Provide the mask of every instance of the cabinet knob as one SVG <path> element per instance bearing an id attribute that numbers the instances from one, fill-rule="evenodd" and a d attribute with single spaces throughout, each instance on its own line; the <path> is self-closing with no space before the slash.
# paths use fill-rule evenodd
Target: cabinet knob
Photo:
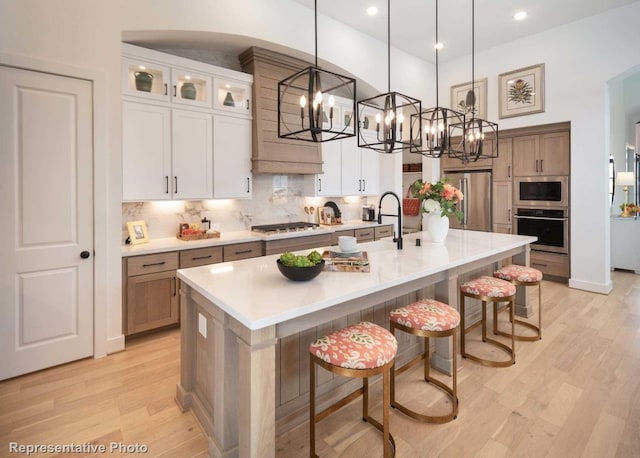
<path id="1" fill-rule="evenodd" d="M 90 257 L 90 252 L 85 250 L 80 253 L 80 257 L 83 259 L 86 259 Z"/>

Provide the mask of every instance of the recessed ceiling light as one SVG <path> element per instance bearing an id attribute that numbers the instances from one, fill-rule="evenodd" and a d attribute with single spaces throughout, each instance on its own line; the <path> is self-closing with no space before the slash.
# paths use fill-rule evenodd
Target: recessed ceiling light
<path id="1" fill-rule="evenodd" d="M 378 12 L 378 8 L 375 6 L 371 6 L 367 8 L 366 11 L 368 15 L 373 16 L 377 14 Z"/>
<path id="2" fill-rule="evenodd" d="M 443 43 L 439 42 L 434 45 L 434 47 L 435 49 L 439 50 L 443 48 L 444 47 Z"/>
<path id="3" fill-rule="evenodd" d="M 519 11 L 514 14 L 513 18 L 518 21 L 523 20 L 527 17 L 527 12 L 525 11 Z"/>

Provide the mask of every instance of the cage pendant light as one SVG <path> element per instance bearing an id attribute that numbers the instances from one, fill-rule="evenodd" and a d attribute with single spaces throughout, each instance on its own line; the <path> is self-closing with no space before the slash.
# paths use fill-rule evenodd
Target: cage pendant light
<path id="1" fill-rule="evenodd" d="M 451 151 L 449 155 L 457 158 L 465 162 L 475 162 L 480 159 L 493 158 L 498 157 L 498 141 L 499 137 L 498 128 L 498 124 L 476 117 L 477 107 L 476 107 L 475 80 L 475 0 L 472 0 L 472 81 L 471 88 L 467 94 L 465 102 L 467 106 L 473 106 L 471 116 L 467 116 L 466 121 L 462 124 L 457 124 L 454 128 L 456 135 L 465 137 L 465 144 L 464 153 L 460 154 L 459 152 Z"/>
<path id="2" fill-rule="evenodd" d="M 356 130 L 352 123 L 342 121 L 339 114 L 342 107 L 349 109 L 351 113 L 355 112 L 356 104 L 356 83 L 355 79 L 322 69 L 318 67 L 317 6 L 317 0 L 314 2 L 315 56 L 315 63 L 278 83 L 278 137 L 313 142 L 323 142 L 356 136 Z"/>
<path id="3" fill-rule="evenodd" d="M 418 116 L 421 111 L 421 101 L 412 97 L 390 91 L 390 0 L 388 0 L 387 16 L 388 50 L 387 56 L 388 60 L 388 92 L 374 97 L 358 101 L 357 107 L 358 135 L 358 146 L 374 150 L 383 153 L 397 153 L 402 151 L 404 147 L 409 148 L 416 140 L 410 136 L 411 132 L 410 125 L 413 116 Z M 421 120 L 418 119 L 418 133 L 421 129 Z"/>
<path id="4" fill-rule="evenodd" d="M 421 154 L 426 157 L 439 158 L 444 154 L 449 155 L 463 155 L 465 150 L 465 135 L 454 136 L 457 125 L 465 125 L 466 118 L 463 113 L 439 106 L 438 46 L 435 47 L 436 93 L 436 106 L 423 111 L 418 115 L 412 116 L 410 137 L 415 139 L 410 148 L 410 153 Z M 438 0 L 435 0 L 435 23 L 436 45 L 439 43 L 438 28 Z"/>

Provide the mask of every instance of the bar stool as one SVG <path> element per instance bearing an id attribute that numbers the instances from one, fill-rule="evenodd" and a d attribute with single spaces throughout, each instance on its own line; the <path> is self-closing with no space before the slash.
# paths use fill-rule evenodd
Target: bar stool
<path id="1" fill-rule="evenodd" d="M 493 276 L 510 282 L 516 286 L 522 286 L 527 287 L 534 286 L 538 286 L 538 325 L 514 318 L 515 323 L 532 329 L 537 333 L 533 336 L 514 335 L 514 339 L 520 341 L 535 341 L 541 339 L 541 310 L 541 282 L 543 278 L 542 272 L 534 268 L 518 265 L 510 264 L 499 269 L 493 273 Z M 510 337 L 509 333 L 498 330 L 497 314 L 505 308 L 498 310 L 494 308 L 494 334 Z"/>
<path id="2" fill-rule="evenodd" d="M 397 342 L 393 334 L 378 325 L 368 322 L 362 322 L 333 332 L 317 339 L 310 346 L 310 457 L 317 457 L 315 450 L 315 424 L 362 393 L 363 399 L 362 419 L 382 432 L 384 441 L 383 451 L 385 458 L 395 456 L 395 441 L 389 430 L 390 385 L 389 380 L 390 370 L 394 363 L 397 350 Z M 318 414 L 315 413 L 315 368 L 316 364 L 339 376 L 363 378 L 363 386 L 330 406 Z M 383 378 L 383 420 L 381 424 L 368 415 L 368 378 L 380 374 Z"/>
<path id="3" fill-rule="evenodd" d="M 460 286 L 460 306 L 461 328 L 461 357 L 475 361 L 485 366 L 494 367 L 508 367 L 515 363 L 515 348 L 513 322 L 514 305 L 516 290 L 515 285 L 504 280 L 487 276 L 482 276 L 465 283 Z M 486 328 L 486 305 L 488 301 L 494 303 L 494 307 L 498 307 L 498 303 L 508 302 L 512 327 L 511 340 L 511 347 L 487 337 Z M 509 356 L 509 360 L 503 361 L 499 361 L 491 360 L 467 353 L 465 347 L 466 333 L 478 325 L 482 325 L 482 341 L 490 344 L 503 351 Z M 467 330 L 465 327 L 465 299 L 467 297 L 482 300 L 482 317 L 480 321 L 471 326 Z"/>
<path id="4" fill-rule="evenodd" d="M 395 329 L 414 335 L 424 337 L 424 353 L 413 359 L 400 368 L 396 370 L 394 364 L 391 369 L 391 406 L 397 409 L 416 420 L 428 423 L 445 423 L 457 418 L 459 402 L 457 396 L 457 332 L 460 321 L 460 315 L 456 310 L 448 305 L 432 299 L 424 299 L 394 310 L 390 314 L 390 330 L 395 336 Z M 395 373 L 400 374 L 420 362 L 424 359 L 424 380 L 448 394 L 452 403 L 452 408 L 449 414 L 437 416 L 421 414 L 401 404 L 395 400 Z M 430 377 L 430 360 L 429 337 L 447 337 L 452 335 L 453 341 L 452 384 L 451 388 L 440 381 Z"/>

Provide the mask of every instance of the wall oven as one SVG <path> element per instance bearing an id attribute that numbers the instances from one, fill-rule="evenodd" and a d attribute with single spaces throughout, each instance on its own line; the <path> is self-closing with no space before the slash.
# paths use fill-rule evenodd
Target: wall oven
<path id="1" fill-rule="evenodd" d="M 566 208 L 545 208 L 517 207 L 515 216 L 516 232 L 519 235 L 535 236 L 539 239 L 531 245 L 531 249 L 550 252 L 568 254 L 569 248 L 568 211 Z"/>
<path id="2" fill-rule="evenodd" d="M 568 176 L 541 176 L 539 177 L 516 177 L 514 194 L 515 206 L 524 206 L 522 205 L 541 207 L 567 207 L 569 201 Z"/>

